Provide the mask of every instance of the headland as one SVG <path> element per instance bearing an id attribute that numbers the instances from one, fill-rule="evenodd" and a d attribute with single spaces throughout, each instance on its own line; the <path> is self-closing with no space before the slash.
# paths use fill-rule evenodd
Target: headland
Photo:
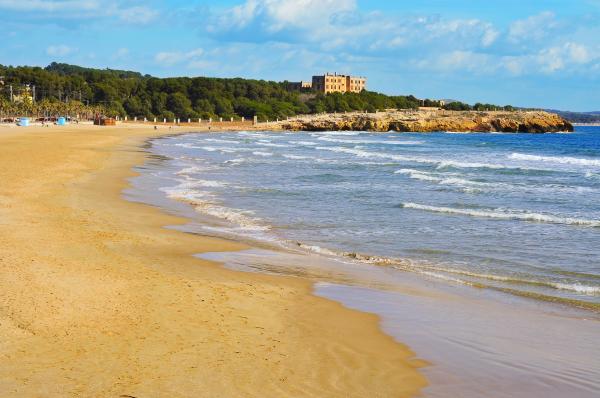
<path id="1" fill-rule="evenodd" d="M 573 125 L 557 114 L 541 111 L 458 111 L 436 110 L 390 110 L 376 113 L 367 113 L 359 112 L 313 115 L 298 117 L 275 124 L 282 129 L 298 131 L 333 131 L 346 130 L 386 132 L 390 131 L 405 132 L 424 132 L 447 131 L 474 132 L 515 132 L 532 133 L 569 132 L 573 131 Z"/>

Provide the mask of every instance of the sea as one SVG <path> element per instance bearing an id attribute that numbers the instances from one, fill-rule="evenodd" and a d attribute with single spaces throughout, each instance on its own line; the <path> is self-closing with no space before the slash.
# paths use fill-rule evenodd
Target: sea
<path id="1" fill-rule="evenodd" d="M 440 132 L 432 133 L 310 132 L 277 132 L 257 131 L 179 134 L 149 141 L 147 149 L 151 155 L 125 194 L 128 199 L 152 204 L 191 220 L 184 231 L 247 242 L 252 249 L 231 253 L 206 253 L 199 256 L 242 271 L 272 273 L 313 279 L 316 294 L 380 316 L 382 328 L 431 364 L 423 369 L 431 384 L 424 392 L 425 397 L 491 397 L 593 397 L 600 393 L 600 127 L 581 126 L 571 133 L 537 134 Z"/>

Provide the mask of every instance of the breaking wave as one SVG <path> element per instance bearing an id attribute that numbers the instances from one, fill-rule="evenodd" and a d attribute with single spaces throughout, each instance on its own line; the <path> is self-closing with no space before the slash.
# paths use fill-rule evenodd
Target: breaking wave
<path id="1" fill-rule="evenodd" d="M 600 159 L 581 158 L 565 156 L 543 156 L 526 154 L 516 153 L 512 153 L 509 157 L 510 159 L 527 161 L 546 162 L 560 164 L 564 164 L 584 166 L 589 166 L 600 167 Z"/>
<path id="2" fill-rule="evenodd" d="M 402 204 L 402 208 L 421 210 L 430 212 L 450 214 L 489 218 L 507 220 L 518 220 L 547 223 L 585 226 L 600 227 L 600 220 L 592 220 L 567 217 L 563 217 L 538 213 L 533 213 L 525 211 L 501 209 L 487 210 L 479 210 L 432 206 L 408 202 Z"/>
<path id="3" fill-rule="evenodd" d="M 203 214 L 232 223 L 239 229 L 245 231 L 266 231 L 271 228 L 264 224 L 261 219 L 254 217 L 252 211 L 231 208 L 220 205 L 214 198 L 214 194 L 204 191 L 200 191 L 193 188 L 204 187 L 209 187 L 213 188 L 228 185 L 217 181 L 197 180 L 182 183 L 173 187 L 164 187 L 160 189 L 170 198 L 187 203 L 192 206 L 199 213 Z"/>
<path id="4" fill-rule="evenodd" d="M 346 139 L 334 138 L 323 136 L 316 139 L 323 141 L 337 143 L 360 144 L 369 144 L 392 145 L 419 145 L 424 143 L 422 141 L 410 140 L 401 141 L 397 140 L 383 140 L 361 139 Z"/>
<path id="5" fill-rule="evenodd" d="M 468 162 L 462 162 L 451 160 L 444 160 L 419 157 L 414 157 L 378 152 L 365 151 L 358 148 L 334 147 L 316 147 L 316 149 L 334 152 L 351 154 L 363 158 L 372 158 L 387 159 L 400 162 L 410 162 L 437 165 L 438 170 L 439 169 L 450 167 L 459 168 L 478 168 L 501 169 L 522 169 L 521 167 L 499 164 Z"/>

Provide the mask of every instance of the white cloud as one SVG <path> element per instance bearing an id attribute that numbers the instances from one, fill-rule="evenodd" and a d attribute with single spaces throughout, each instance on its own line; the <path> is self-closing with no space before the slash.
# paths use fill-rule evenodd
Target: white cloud
<path id="1" fill-rule="evenodd" d="M 497 70 L 498 66 L 491 55 L 469 51 L 456 50 L 456 51 L 444 52 L 430 56 L 426 58 L 413 60 L 411 63 L 420 69 L 431 70 L 439 72 L 468 71 L 475 74 L 486 74 Z"/>
<path id="2" fill-rule="evenodd" d="M 185 52 L 178 51 L 170 52 L 160 52 L 155 55 L 155 61 L 159 64 L 164 67 L 168 67 L 185 62 L 188 62 L 188 65 L 198 65 L 204 53 L 204 50 L 200 48 Z"/>
<path id="3" fill-rule="evenodd" d="M 76 49 L 75 49 L 63 44 L 59 45 L 55 45 L 49 46 L 46 50 L 47 55 L 57 57 L 63 57 L 68 55 L 76 51 Z"/>
<path id="4" fill-rule="evenodd" d="M 147 7 L 138 6 L 119 10 L 116 14 L 119 18 L 121 20 L 128 23 L 139 24 L 146 24 L 155 20 L 158 16 L 158 12 Z"/>
<path id="5" fill-rule="evenodd" d="M 560 46 L 556 46 L 541 50 L 537 56 L 536 59 L 541 68 L 542 71 L 548 73 L 553 73 L 557 71 L 562 70 L 570 66 L 576 67 L 575 66 L 589 63 L 593 60 L 598 58 L 596 51 L 592 57 L 592 52 L 585 46 L 577 43 L 567 42 Z"/>
<path id="6" fill-rule="evenodd" d="M 549 11 L 545 11 L 536 15 L 531 16 L 525 19 L 517 20 L 512 23 L 509 28 L 508 35 L 509 40 L 516 43 L 544 39 L 550 32 L 552 30 L 559 26 L 554 13 Z"/>
<path id="7" fill-rule="evenodd" d="M 315 55 L 316 65 L 323 65 L 329 70 L 333 68 L 355 70 L 362 64 L 366 70 L 379 61 L 396 71 L 413 69 L 449 73 L 467 72 L 479 75 L 510 75 L 563 73 L 592 73 L 599 45 L 595 20 L 571 17 L 559 17 L 552 12 L 547 11 L 503 25 L 475 18 L 449 18 L 432 15 L 390 15 L 378 11 L 362 12 L 354 0 L 245 0 L 238 5 L 218 12 L 209 19 L 207 31 L 225 47 L 229 44 L 244 43 L 272 47 L 269 59 L 293 60 L 303 51 Z M 273 48 L 273 43 L 284 44 L 286 48 Z"/>
<path id="8" fill-rule="evenodd" d="M 486 29 L 482 37 L 481 42 L 484 47 L 488 47 L 494 43 L 499 36 L 500 34 L 498 31 L 491 27 L 491 24 L 490 27 Z"/>
<path id="9" fill-rule="evenodd" d="M 93 10 L 98 9 L 100 5 L 98 1 L 90 0 L 67 0 L 63 1 L 39 0 L 0 0 L 0 8 L 21 11 L 40 11 L 53 12 L 65 10 Z"/>
<path id="10" fill-rule="evenodd" d="M 46 19 L 55 24 L 57 18 L 74 20 L 81 19 L 88 19 L 111 18 L 130 24 L 146 24 L 155 20 L 159 15 L 157 11 L 146 6 L 138 6 L 128 7 L 129 1 L 119 0 L 55 0 L 0 0 L 0 10 L 18 12 L 22 11 L 27 12 L 35 12 L 35 18 L 42 21 Z"/>
<path id="11" fill-rule="evenodd" d="M 307 27 L 321 25 L 328 25 L 333 15 L 356 10 L 356 0 L 248 0 L 244 3 L 231 8 L 223 14 L 208 29 L 214 31 L 223 29 L 242 29 L 257 21 L 263 30 L 275 32 L 288 28 Z"/>
<path id="12" fill-rule="evenodd" d="M 362 54 L 400 51 L 407 48 L 419 48 L 425 44 L 430 47 L 438 47 L 445 50 L 449 47 L 458 50 L 465 50 L 477 47 L 488 47 L 495 43 L 499 36 L 499 32 L 491 23 L 475 19 L 450 19 L 428 16 L 415 16 L 407 17 L 387 15 L 380 12 L 360 12 L 356 0 L 246 0 L 244 3 L 226 10 L 210 21 L 206 29 L 209 34 L 216 35 L 220 41 L 265 43 L 270 42 L 296 43 L 322 51 L 349 51 Z"/>

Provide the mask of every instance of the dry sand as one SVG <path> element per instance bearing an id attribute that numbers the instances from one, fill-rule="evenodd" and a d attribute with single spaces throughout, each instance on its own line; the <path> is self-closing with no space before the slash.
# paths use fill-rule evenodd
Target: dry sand
<path id="1" fill-rule="evenodd" d="M 140 149 L 147 137 L 174 132 L 165 128 L 154 131 L 151 126 L 94 127 L 81 125 L 70 127 L 0 128 L 0 397 L 400 397 L 417 395 L 427 382 L 417 369 L 422 365 L 409 349 L 380 332 L 376 316 L 352 311 L 338 304 L 312 295 L 310 282 L 300 279 L 241 273 L 192 257 L 193 253 L 242 249 L 242 244 L 188 234 L 164 228 L 185 221 L 162 213 L 159 209 L 123 200 L 121 194 L 134 165 L 143 164 L 146 154 Z"/>

